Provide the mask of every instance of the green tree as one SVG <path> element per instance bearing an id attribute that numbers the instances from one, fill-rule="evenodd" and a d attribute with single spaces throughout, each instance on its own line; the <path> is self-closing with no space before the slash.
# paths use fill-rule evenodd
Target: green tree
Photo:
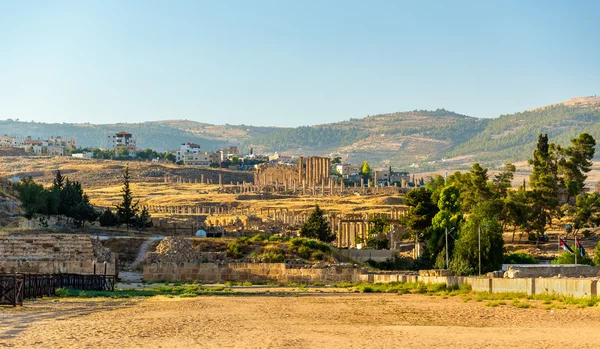
<path id="1" fill-rule="evenodd" d="M 432 195 L 431 199 L 436 204 L 439 200 L 439 196 L 441 192 L 445 187 L 446 185 L 446 181 L 444 177 L 440 175 L 433 175 L 430 180 L 426 182 L 426 188 L 431 191 Z"/>
<path id="2" fill-rule="evenodd" d="M 300 230 L 300 237 L 312 238 L 317 239 L 324 242 L 330 242 L 334 241 L 336 237 L 334 233 L 332 233 L 331 229 L 327 221 L 324 217 L 324 214 L 317 204 L 315 208 L 308 219 L 305 221 Z"/>
<path id="3" fill-rule="evenodd" d="M 334 157 L 331 161 L 332 164 L 340 164 L 342 163 L 341 158 L 342 157 Z"/>
<path id="4" fill-rule="evenodd" d="M 595 266 L 600 266 L 600 241 L 599 241 L 596 246 L 593 261 Z"/>
<path id="5" fill-rule="evenodd" d="M 481 228 L 481 272 L 484 273 L 497 270 L 501 267 L 504 253 L 504 241 L 502 235 L 502 228 L 500 223 L 495 215 L 490 215 L 491 205 L 483 203 L 476 207 L 466 221 L 461 225 L 460 234 L 455 246 L 450 268 L 458 275 L 468 275 L 478 273 L 479 267 L 479 232 Z"/>
<path id="6" fill-rule="evenodd" d="M 532 211 L 527 193 L 523 188 L 516 191 L 508 191 L 507 196 L 504 200 L 503 211 L 504 221 L 502 222 L 506 225 L 511 225 L 513 228 L 512 241 L 514 242 L 516 230 L 520 228 L 522 232 L 529 233 L 533 227 L 529 224 Z"/>
<path id="7" fill-rule="evenodd" d="M 552 261 L 552 264 L 575 264 L 575 252 L 577 255 L 577 264 L 594 265 L 594 261 L 586 256 L 582 256 L 578 248 L 573 248 L 574 253 L 566 251 L 562 253 Z"/>
<path id="8" fill-rule="evenodd" d="M 121 160 L 128 159 L 130 158 L 128 149 L 124 147 L 120 147 L 122 148 L 117 149 L 116 154 L 117 157 Z"/>
<path id="9" fill-rule="evenodd" d="M 73 219 L 75 207 L 82 201 L 83 197 L 83 190 L 80 183 L 76 181 L 70 181 L 67 177 L 65 181 L 64 188 L 60 192 L 60 201 L 59 206 L 58 213 L 66 216 Z"/>
<path id="10" fill-rule="evenodd" d="M 152 225 L 151 217 L 147 209 L 144 207 L 140 213 L 140 214 L 135 216 L 135 222 L 136 226 L 140 231 L 147 227 L 151 227 Z"/>
<path id="11" fill-rule="evenodd" d="M 106 227 L 110 227 L 115 226 L 119 223 L 118 218 L 110 209 L 106 208 L 104 212 L 100 215 L 99 220 L 100 226 Z"/>
<path id="12" fill-rule="evenodd" d="M 559 170 L 563 177 L 564 184 L 570 197 L 574 197 L 582 192 L 587 178 L 587 173 L 591 170 L 592 162 L 595 152 L 595 147 L 596 143 L 594 138 L 587 133 L 583 133 L 578 137 L 571 140 L 571 146 L 561 151 L 566 156 L 559 161 Z"/>
<path id="13" fill-rule="evenodd" d="M 75 226 L 80 227 L 84 227 L 86 221 L 91 223 L 95 222 L 98 218 L 98 214 L 90 203 L 87 195 L 83 194 L 81 201 L 71 210 L 71 213 Z"/>
<path id="14" fill-rule="evenodd" d="M 566 204 L 562 207 L 564 212 L 569 218 L 572 223 L 574 236 L 578 233 L 581 228 L 590 228 L 600 225 L 600 193 L 590 193 L 592 194 L 582 193 L 577 195 L 575 205 Z"/>
<path id="15" fill-rule="evenodd" d="M 64 178 L 61 173 L 60 170 L 57 170 L 56 173 L 55 178 L 53 181 L 53 187 L 58 189 L 59 191 L 63 189 L 64 185 Z"/>
<path id="16" fill-rule="evenodd" d="M 381 215 L 373 215 L 369 220 L 371 225 L 367 232 L 367 238 L 365 244 L 367 249 L 389 249 L 389 239 L 387 238 L 387 234 L 391 228 L 387 216 Z"/>
<path id="17" fill-rule="evenodd" d="M 166 153 L 164 157 L 164 160 L 174 163 L 175 163 L 177 159 L 175 155 L 171 153 Z"/>
<path id="18" fill-rule="evenodd" d="M 460 190 L 453 184 L 445 187 L 441 190 L 437 204 L 439 211 L 432 220 L 432 224 L 431 235 L 428 240 L 428 246 L 432 261 L 435 261 L 435 267 L 441 269 L 446 268 L 445 250 L 446 248 L 446 230 L 452 233 L 459 225 L 463 218 L 460 205 Z M 454 246 L 454 238 L 448 238 L 448 252 L 451 256 Z"/>
<path id="19" fill-rule="evenodd" d="M 21 179 L 18 183 L 14 185 L 15 190 L 19 193 L 19 199 L 21 200 L 21 204 L 25 211 L 26 218 L 31 219 L 37 213 L 46 213 L 46 208 L 47 204 L 45 200 L 40 200 L 40 198 L 45 198 L 45 192 L 44 187 L 40 184 L 35 183 L 32 177 L 27 177 Z"/>
<path id="20" fill-rule="evenodd" d="M 407 215 L 403 216 L 403 224 L 414 232 L 419 233 L 423 232 L 431 226 L 433 217 L 436 215 L 439 210 L 437 206 L 431 199 L 432 193 L 427 188 L 419 187 L 408 192 L 403 199 L 405 205 L 409 206 L 409 211 Z"/>
<path id="21" fill-rule="evenodd" d="M 510 163 L 506 163 L 504 171 L 503 171 L 495 175 L 492 181 L 492 188 L 493 194 L 495 199 L 501 199 L 505 198 L 508 194 L 508 190 L 512 187 L 512 182 L 514 178 L 514 174 L 516 171 L 516 167 Z"/>
<path id="22" fill-rule="evenodd" d="M 125 224 L 128 231 L 129 225 L 133 224 L 136 215 L 138 211 L 138 202 L 134 202 L 133 198 L 133 194 L 130 185 L 130 179 L 129 170 L 127 166 L 123 173 L 123 186 L 121 191 L 122 195 L 121 194 L 122 199 L 121 203 L 117 205 L 117 216 L 120 223 Z"/>
<path id="23" fill-rule="evenodd" d="M 464 185 L 461 187 L 462 199 L 462 207 L 464 212 L 468 212 L 479 203 L 489 200 L 492 196 L 492 192 L 488 184 L 488 168 L 482 168 L 479 163 L 475 163 L 467 176 L 463 177 L 465 181 Z"/>
<path id="24" fill-rule="evenodd" d="M 371 178 L 372 170 L 368 162 L 366 161 L 365 160 L 361 168 L 361 175 L 365 182 L 365 183 Z"/>
<path id="25" fill-rule="evenodd" d="M 532 172 L 530 176 L 530 186 L 532 190 L 528 194 L 532 210 L 531 221 L 532 230 L 536 236 L 536 242 L 538 236 L 544 234 L 546 230 L 546 225 L 551 222 L 553 211 L 557 208 L 558 204 L 557 194 L 559 186 L 558 171 L 555 154 L 550 149 L 555 147 L 548 144 L 548 136 L 540 134 L 533 158 L 528 161 L 532 168 Z"/>

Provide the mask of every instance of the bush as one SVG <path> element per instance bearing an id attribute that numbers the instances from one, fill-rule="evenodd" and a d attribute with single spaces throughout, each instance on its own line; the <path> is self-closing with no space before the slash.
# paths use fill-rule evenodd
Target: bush
<path id="1" fill-rule="evenodd" d="M 273 251 L 268 251 L 260 254 L 253 254 L 252 257 L 267 261 L 267 262 L 274 263 L 281 263 L 285 261 L 285 257 L 281 252 Z"/>
<path id="2" fill-rule="evenodd" d="M 312 253 L 311 258 L 311 259 L 316 260 L 323 260 L 325 257 L 324 253 L 321 251 L 316 251 Z"/>
<path id="3" fill-rule="evenodd" d="M 552 261 L 552 264 L 574 264 L 575 262 L 575 254 L 565 251 Z M 594 265 L 594 263 L 590 258 L 586 256 L 586 257 L 581 256 L 580 252 L 576 248 L 575 253 L 577 253 L 577 263 L 579 264 L 590 265 Z"/>
<path id="4" fill-rule="evenodd" d="M 526 252 L 513 252 L 513 253 L 506 255 L 504 255 L 503 259 L 503 263 L 508 264 L 538 264 L 538 262 L 533 255 L 525 253 Z"/>
<path id="5" fill-rule="evenodd" d="M 273 235 L 268 238 L 268 241 L 273 242 L 280 242 L 287 241 L 288 239 L 288 238 L 276 235 Z"/>
<path id="6" fill-rule="evenodd" d="M 255 235 L 248 240 L 251 242 L 256 242 L 268 240 L 266 239 L 268 238 L 261 234 L 257 234 Z"/>
<path id="7" fill-rule="evenodd" d="M 411 258 L 404 257 L 400 258 L 389 258 L 384 261 L 380 262 L 375 261 L 371 259 L 367 260 L 366 262 L 370 267 L 381 270 L 414 270 L 415 266 L 415 261 Z"/>
<path id="8" fill-rule="evenodd" d="M 244 256 L 247 249 L 245 245 L 240 244 L 239 242 L 230 242 L 227 246 L 226 252 L 227 256 L 237 259 L 241 258 Z"/>

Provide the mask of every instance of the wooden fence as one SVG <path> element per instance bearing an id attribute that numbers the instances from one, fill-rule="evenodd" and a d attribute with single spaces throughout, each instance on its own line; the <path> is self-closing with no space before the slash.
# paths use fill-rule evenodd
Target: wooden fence
<path id="1" fill-rule="evenodd" d="M 114 284 L 115 280 L 114 276 L 110 275 L 78 274 L 0 274 L 0 305 L 22 305 L 24 299 L 32 299 L 55 295 L 57 288 L 67 288 L 79 290 L 108 291 L 114 291 Z"/>

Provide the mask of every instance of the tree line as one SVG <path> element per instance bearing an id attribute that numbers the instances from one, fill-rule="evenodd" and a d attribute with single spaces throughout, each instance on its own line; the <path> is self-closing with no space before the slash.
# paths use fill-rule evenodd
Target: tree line
<path id="1" fill-rule="evenodd" d="M 410 191 L 404 198 L 405 204 L 409 206 L 409 211 L 402 222 L 411 229 L 416 241 L 424 242 L 426 247 L 419 263 L 437 268 L 449 268 L 459 275 L 483 273 L 500 269 L 504 256 L 503 232 L 512 227 L 513 234 L 519 230 L 537 243 L 545 238 L 546 229 L 558 220 L 569 221 L 573 227 L 572 234 L 577 234 L 581 228 L 600 225 L 600 193 L 587 194 L 583 190 L 595 151 L 595 139 L 590 135 L 582 132 L 567 148 L 548 142 L 548 135 L 540 135 L 533 155 L 529 162 L 532 168 L 528 187 L 522 185 L 516 190 L 510 190 L 515 170 L 514 165 L 508 163 L 503 171 L 490 178 L 488 170 L 476 162 L 468 173 L 456 172 L 446 179 L 441 176 L 435 176 L 423 187 Z M 561 191 L 567 202 L 560 206 L 558 198 Z"/>
<path id="2" fill-rule="evenodd" d="M 84 227 L 86 222 L 92 225 L 97 222 L 102 226 L 117 226 L 125 224 L 127 228 L 134 227 L 140 230 L 151 225 L 151 216 L 145 208 L 139 210 L 139 201 L 134 201 L 130 185 L 129 169 L 126 167 L 123 173 L 123 185 L 121 193 L 122 200 L 115 208 L 114 212 L 108 207 L 102 212 L 98 212 L 90 202 L 82 187 L 80 182 L 71 180 L 61 174 L 60 170 L 57 170 L 55 177 L 51 186 L 47 188 L 35 182 L 32 177 L 23 178 L 13 186 L 18 193 L 21 204 L 25 211 L 25 218 L 32 219 L 37 215 L 42 215 L 39 219 L 42 224 L 47 224 L 46 217 L 54 215 L 63 216 L 72 221 L 76 227 Z"/>

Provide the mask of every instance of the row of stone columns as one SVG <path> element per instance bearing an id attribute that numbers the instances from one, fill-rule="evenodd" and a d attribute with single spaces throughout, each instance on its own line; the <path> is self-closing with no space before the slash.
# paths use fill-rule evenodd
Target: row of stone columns
<path id="1" fill-rule="evenodd" d="M 304 160 L 304 157 L 300 157 L 298 163 L 298 181 L 300 182 L 304 181 L 310 184 L 322 184 L 329 178 L 331 173 L 330 169 L 331 163 L 331 159 L 324 157 L 309 157 Z"/>

